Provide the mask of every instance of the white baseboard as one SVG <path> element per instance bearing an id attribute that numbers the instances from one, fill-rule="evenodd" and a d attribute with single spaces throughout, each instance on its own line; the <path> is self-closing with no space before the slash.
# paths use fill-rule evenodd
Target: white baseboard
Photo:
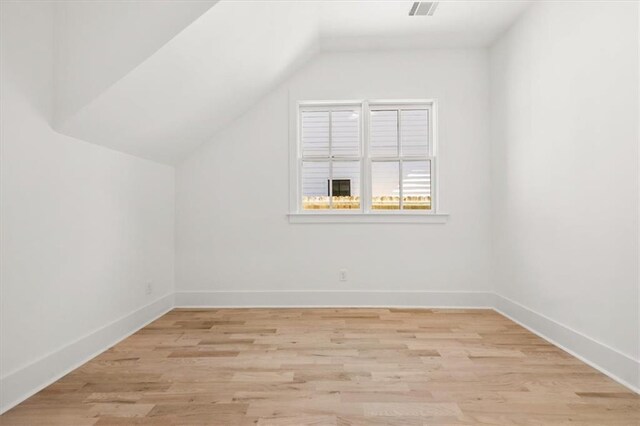
<path id="1" fill-rule="evenodd" d="M 494 304 L 494 294 L 487 292 L 451 292 L 429 291 L 244 291 L 240 292 L 224 291 L 212 292 L 176 292 L 176 307 L 305 307 L 408 307 L 431 308 L 492 308 Z"/>
<path id="2" fill-rule="evenodd" d="M 501 314 L 524 327 L 530 331 L 565 351 L 637 393 L 640 393 L 640 361 L 634 359 L 601 342 L 597 341 L 550 318 L 503 296 L 495 295 L 495 310 Z"/>
<path id="3" fill-rule="evenodd" d="M 171 293 L 84 336 L 56 351 L 44 356 L 28 365 L 6 375 L 0 379 L 0 415 L 88 361 L 172 309 L 174 305 L 174 297 Z"/>

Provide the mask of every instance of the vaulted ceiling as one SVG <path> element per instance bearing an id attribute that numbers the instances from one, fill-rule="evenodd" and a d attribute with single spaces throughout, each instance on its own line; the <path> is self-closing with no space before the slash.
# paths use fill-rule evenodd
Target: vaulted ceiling
<path id="1" fill-rule="evenodd" d="M 174 165 L 245 110 L 304 63 L 323 50 L 355 50 L 486 47 L 510 25 L 528 4 L 524 2 L 441 2 L 434 16 L 407 16 L 413 2 L 397 1 L 364 1 L 354 2 L 328 1 L 184 1 L 178 2 L 154 2 L 142 1 L 120 2 L 63 2 L 58 6 L 57 17 L 58 58 L 56 64 L 57 103 L 54 126 L 62 133 L 148 159 Z"/>

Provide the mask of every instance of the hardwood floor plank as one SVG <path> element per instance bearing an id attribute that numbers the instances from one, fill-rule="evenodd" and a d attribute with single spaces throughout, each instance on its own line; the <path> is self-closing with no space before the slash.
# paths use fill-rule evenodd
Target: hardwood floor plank
<path id="1" fill-rule="evenodd" d="M 490 310 L 350 308 L 318 309 L 250 309 L 175 309 L 1 416 L 0 425 L 98 425 L 314 425 L 318 426 L 395 425 L 611 425 L 629 426 L 640 425 L 640 396 L 502 316 Z"/>

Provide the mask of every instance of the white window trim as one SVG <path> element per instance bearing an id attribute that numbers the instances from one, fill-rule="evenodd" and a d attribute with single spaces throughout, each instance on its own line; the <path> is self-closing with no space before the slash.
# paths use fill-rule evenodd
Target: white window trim
<path id="1" fill-rule="evenodd" d="M 438 136 L 437 101 L 433 99 L 412 99 L 408 100 L 355 100 L 333 101 L 305 101 L 291 102 L 289 140 L 289 166 L 290 190 L 288 219 L 290 223 L 426 223 L 439 224 L 446 223 L 449 215 L 439 211 L 438 174 L 437 158 Z M 432 197 L 432 209 L 424 212 L 401 210 L 389 212 L 370 210 L 370 177 L 372 160 L 368 155 L 368 148 L 369 122 L 370 108 L 383 107 L 391 107 L 401 109 L 405 106 L 415 108 L 418 104 L 430 110 L 431 129 L 427 159 L 431 161 Z M 337 110 L 357 106 L 361 112 L 360 128 L 361 145 L 361 210 L 340 210 L 306 211 L 301 209 L 300 191 L 301 183 L 301 164 L 302 160 L 299 116 L 301 107 L 306 109 L 323 108 L 329 106 Z M 381 157 L 374 160 L 384 160 Z M 424 155 L 419 159 L 425 159 Z"/>

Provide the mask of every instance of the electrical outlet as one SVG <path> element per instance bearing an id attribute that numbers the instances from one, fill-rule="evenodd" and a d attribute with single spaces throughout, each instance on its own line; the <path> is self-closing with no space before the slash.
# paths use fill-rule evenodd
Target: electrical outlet
<path id="1" fill-rule="evenodd" d="M 153 292 L 153 283 L 151 282 L 147 282 L 146 285 L 145 292 L 147 295 L 151 295 Z"/>
<path id="2" fill-rule="evenodd" d="M 343 281 L 347 281 L 347 270 L 345 269 L 341 269 L 339 272 L 339 280 L 345 282 Z"/>

